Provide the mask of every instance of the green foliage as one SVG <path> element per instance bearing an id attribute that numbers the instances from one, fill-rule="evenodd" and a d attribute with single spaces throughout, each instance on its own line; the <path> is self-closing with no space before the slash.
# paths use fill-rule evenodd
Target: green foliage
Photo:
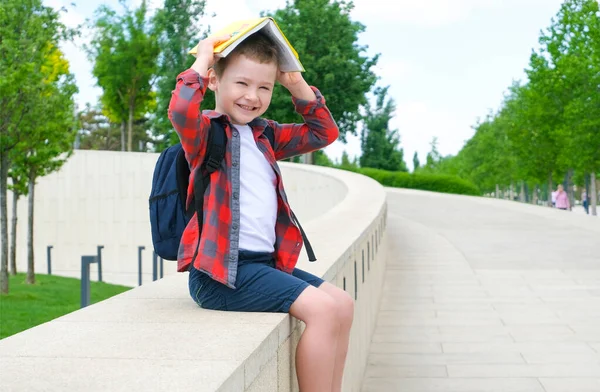
<path id="1" fill-rule="evenodd" d="M 477 187 L 470 182 L 454 176 L 436 174 L 395 172 L 369 168 L 362 168 L 355 171 L 361 174 L 371 177 L 383 185 L 390 187 L 415 189 L 446 193 L 460 194 L 465 195 L 482 195 Z"/>
<path id="2" fill-rule="evenodd" d="M 323 94 L 327 101 L 327 105 L 336 121 L 340 130 L 340 139 L 345 141 L 346 133 L 356 134 L 356 125 L 361 118 L 359 107 L 367 103 L 366 95 L 378 79 L 371 69 L 378 62 L 378 55 L 371 58 L 364 55 L 366 48 L 357 44 L 358 36 L 365 28 L 361 23 L 352 21 L 349 15 L 353 7 L 352 2 L 321 0 L 295 0 L 287 2 L 285 7 L 267 15 L 274 17 L 280 27 L 299 54 L 300 59 L 306 70 L 304 77 L 308 83 L 317 87 Z M 267 116 L 281 122 L 297 122 L 302 120 L 292 107 L 289 92 L 278 84 L 273 93 L 273 98 Z"/>
<path id="3" fill-rule="evenodd" d="M 31 76 L 39 74 L 44 66 L 48 64 L 47 56 L 51 46 L 60 41 L 71 37 L 72 33 L 59 20 L 59 13 L 48 7 L 44 7 L 41 0 L 35 0 L 24 2 L 20 0 L 3 0 L 0 4 L 0 104 L 2 110 L 0 114 L 0 148 L 3 153 L 13 149 L 19 141 L 25 140 L 26 133 L 22 131 L 25 125 L 39 120 L 40 112 L 33 110 L 43 101 L 45 96 L 43 92 L 47 87 L 44 78 Z"/>
<path id="4" fill-rule="evenodd" d="M 160 50 L 157 86 L 157 108 L 152 121 L 152 133 L 156 140 L 155 150 L 160 152 L 171 145 L 179 142 L 179 138 L 172 126 L 167 114 L 170 101 L 176 82 L 177 75 L 190 67 L 196 58 L 186 53 L 200 41 L 209 30 L 207 27 L 202 34 L 203 26 L 198 22 L 205 14 L 205 0 L 166 0 L 163 9 L 158 10 L 153 22 L 156 30 Z M 202 107 L 214 109 L 214 95 L 207 90 Z"/>
<path id="5" fill-rule="evenodd" d="M 59 169 L 71 154 L 75 137 L 75 120 L 74 116 L 75 108 L 74 96 L 78 90 L 75 83 L 74 77 L 69 71 L 69 65 L 58 48 L 52 45 L 45 52 L 45 61 L 40 72 L 40 76 L 44 82 L 46 87 L 42 94 L 43 99 L 36 104 L 35 110 L 42 114 L 43 121 L 36 120 L 29 125 L 29 136 L 26 143 L 19 144 L 21 153 L 26 157 L 23 162 L 30 181 L 35 181 L 36 177 L 41 177 Z"/>
<path id="6" fill-rule="evenodd" d="M 600 8 L 596 0 L 569 0 L 563 4 L 555 21 L 539 41 L 547 48 L 545 51 L 555 69 L 556 77 L 554 88 L 562 90 L 562 120 L 556 130 L 557 137 L 562 141 L 560 159 L 562 166 L 577 169 L 583 172 L 600 171 L 600 94 L 598 90 L 600 83 Z"/>
<path id="7" fill-rule="evenodd" d="M 384 88 L 376 88 L 374 92 L 376 99 L 376 105 L 374 109 L 368 104 L 366 106 L 366 113 L 361 138 L 361 144 L 362 154 L 360 158 L 360 163 L 361 167 L 367 167 L 393 171 L 408 171 L 405 163 L 403 159 L 403 150 L 399 148 L 400 138 L 397 130 L 389 130 L 389 123 L 396 108 L 393 99 L 386 98 L 388 87 Z"/>
<path id="8" fill-rule="evenodd" d="M 0 302 L 0 339 L 4 338 L 49 321 L 76 310 L 80 309 L 80 279 L 68 278 L 49 275 L 39 275 L 35 285 L 25 284 L 25 274 L 19 274 L 10 277 L 11 293 L 7 295 L 2 295 Z M 91 282 L 90 299 L 91 303 L 96 303 L 131 289 L 128 287 L 108 284 L 103 282 Z"/>

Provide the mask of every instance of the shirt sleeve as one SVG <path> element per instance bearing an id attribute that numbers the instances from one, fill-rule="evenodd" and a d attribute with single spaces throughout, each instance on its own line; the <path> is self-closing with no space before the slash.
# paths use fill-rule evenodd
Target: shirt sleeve
<path id="1" fill-rule="evenodd" d="M 280 124 L 274 121 L 270 121 L 270 125 L 274 129 L 275 139 L 275 156 L 277 160 L 285 159 L 294 156 L 307 153 L 324 148 L 332 143 L 338 138 L 339 132 L 338 127 L 329 110 L 326 105 L 325 99 L 317 88 L 310 86 L 316 96 L 316 100 L 311 101 L 299 99 L 292 97 L 296 112 L 302 116 L 304 120 L 304 124 Z"/>
<path id="2" fill-rule="evenodd" d="M 168 112 L 168 116 L 178 135 L 188 163 L 193 168 L 197 167 L 202 160 L 206 152 L 206 142 L 210 125 L 210 119 L 200 113 L 200 106 L 206 90 L 208 79 L 199 75 L 194 69 L 189 69 L 177 75 L 177 83 L 170 102 Z"/>

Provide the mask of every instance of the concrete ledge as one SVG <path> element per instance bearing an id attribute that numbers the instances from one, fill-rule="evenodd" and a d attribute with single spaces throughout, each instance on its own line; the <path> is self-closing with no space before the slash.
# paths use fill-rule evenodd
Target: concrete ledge
<path id="1" fill-rule="evenodd" d="M 54 391 L 75 390 L 98 391 L 297 391 L 294 359 L 296 346 L 304 324 L 284 314 L 216 312 L 199 309 L 188 295 L 186 273 L 170 275 L 161 280 L 138 287 L 128 292 L 0 341 L 0 367 L 3 373 L 2 390 L 7 391 Z M 353 173 L 325 168 L 284 164 L 284 179 L 301 174 L 307 181 L 315 178 L 315 184 L 330 181 L 334 188 L 346 190 L 344 198 L 332 203 L 316 217 L 298 214 L 301 220 L 306 217 L 308 221 L 304 225 L 319 260 L 309 264 L 303 251 L 299 266 L 343 288 L 356 298 L 355 319 L 344 379 L 344 391 L 359 391 L 380 298 L 386 257 L 386 196 L 383 188 L 373 180 Z M 299 202 L 297 193 L 289 192 L 292 205 Z M 314 199 L 305 201 L 307 206 L 316 203 Z"/>

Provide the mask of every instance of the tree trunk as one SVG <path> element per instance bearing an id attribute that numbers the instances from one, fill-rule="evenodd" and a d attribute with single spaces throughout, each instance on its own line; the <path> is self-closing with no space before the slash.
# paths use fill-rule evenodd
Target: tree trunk
<path id="1" fill-rule="evenodd" d="M 29 194 L 28 195 L 28 223 L 27 246 L 27 256 L 28 262 L 26 283 L 31 284 L 35 284 L 34 261 L 34 199 L 35 177 L 34 169 L 30 169 L 28 181 L 29 182 L 28 187 Z"/>
<path id="2" fill-rule="evenodd" d="M 592 215 L 596 216 L 597 214 L 598 192 L 595 172 L 590 173 L 590 188 L 591 198 L 590 202 L 591 210 L 591 215 Z"/>
<path id="3" fill-rule="evenodd" d="M 570 210 L 572 210 L 575 203 L 574 191 L 573 176 L 574 169 L 569 169 L 567 173 L 567 193 L 569 201 L 570 206 Z"/>
<path id="4" fill-rule="evenodd" d="M 10 263 L 10 272 L 13 276 L 17 274 L 16 259 L 16 249 L 17 227 L 17 212 L 18 200 L 20 196 L 18 192 L 13 191 L 12 216 L 11 228 L 10 249 L 10 255 L 9 259 Z"/>
<path id="5" fill-rule="evenodd" d="M 550 207 L 552 207 L 552 199 L 551 194 L 552 196 L 553 187 L 552 174 L 550 173 L 548 177 L 548 188 L 547 205 Z"/>
<path id="6" fill-rule="evenodd" d="M 526 202 L 525 185 L 525 181 L 522 180 L 521 182 L 520 197 L 519 195 L 520 201 L 520 202 L 524 203 Z"/>
<path id="7" fill-rule="evenodd" d="M 126 123 L 127 122 L 123 121 L 121 123 L 121 151 L 125 151 L 125 139 L 126 127 Z"/>
<path id="8" fill-rule="evenodd" d="M 7 208 L 7 186 L 9 161 L 8 156 L 8 152 L 2 152 L 0 159 L 0 232 L 1 242 L 0 265 L 0 292 L 6 294 L 9 292 L 8 267 L 8 231 Z"/>
<path id="9" fill-rule="evenodd" d="M 499 184 L 496 184 L 496 187 L 495 196 L 497 199 L 500 198 L 500 191 Z"/>
<path id="10" fill-rule="evenodd" d="M 514 185 L 512 181 L 511 180 L 509 191 L 509 197 L 511 201 L 514 201 Z"/>
<path id="11" fill-rule="evenodd" d="M 133 105 L 130 105 L 129 109 L 128 128 L 128 136 L 127 147 L 127 151 L 132 151 L 132 141 L 133 127 L 134 107 Z"/>

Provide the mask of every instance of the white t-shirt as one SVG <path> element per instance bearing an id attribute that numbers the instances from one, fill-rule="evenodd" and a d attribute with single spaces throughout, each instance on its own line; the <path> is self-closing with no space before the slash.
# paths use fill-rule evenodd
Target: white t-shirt
<path id="1" fill-rule="evenodd" d="M 247 125 L 233 125 L 239 131 L 241 144 L 240 155 L 240 216 L 239 239 L 239 249 L 270 253 L 274 251 L 275 237 L 275 227 L 277 215 L 276 175 L 273 169 L 255 142 L 251 127 Z"/>

